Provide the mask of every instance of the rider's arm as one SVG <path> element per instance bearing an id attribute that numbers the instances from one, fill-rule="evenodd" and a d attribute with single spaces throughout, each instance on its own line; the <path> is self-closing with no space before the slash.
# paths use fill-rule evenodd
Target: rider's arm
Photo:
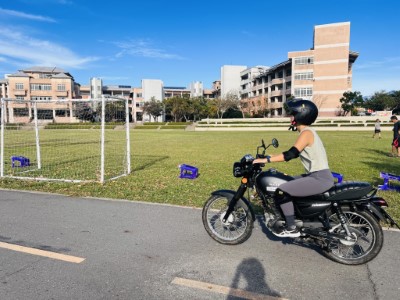
<path id="1" fill-rule="evenodd" d="M 291 159 L 298 157 L 298 154 L 306 147 L 313 144 L 314 140 L 314 137 L 312 132 L 308 130 L 301 132 L 294 145 L 291 149 L 280 154 L 275 155 L 271 155 L 269 159 L 269 162 L 279 162 L 288 161 Z M 253 161 L 253 163 L 258 164 L 263 164 L 268 163 L 268 159 L 266 158 L 258 158 Z"/>

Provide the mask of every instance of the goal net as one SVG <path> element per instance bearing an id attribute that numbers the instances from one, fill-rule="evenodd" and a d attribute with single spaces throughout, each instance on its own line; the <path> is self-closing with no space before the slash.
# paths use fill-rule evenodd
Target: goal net
<path id="1" fill-rule="evenodd" d="M 94 181 L 103 182 L 125 176 L 131 172 L 130 159 L 129 116 L 128 100 L 114 97 L 104 97 L 99 99 L 27 100 L 9 99 L 1 99 L 1 131 L 0 176 L 23 179 L 70 181 L 75 182 Z"/>

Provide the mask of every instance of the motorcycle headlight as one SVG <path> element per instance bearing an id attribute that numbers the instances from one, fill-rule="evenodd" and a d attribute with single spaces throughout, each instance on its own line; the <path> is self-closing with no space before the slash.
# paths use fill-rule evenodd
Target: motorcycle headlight
<path id="1" fill-rule="evenodd" d="M 233 166 L 233 173 L 234 177 L 242 177 L 244 173 L 243 174 L 244 169 L 243 171 L 242 164 L 239 162 L 235 162 Z"/>

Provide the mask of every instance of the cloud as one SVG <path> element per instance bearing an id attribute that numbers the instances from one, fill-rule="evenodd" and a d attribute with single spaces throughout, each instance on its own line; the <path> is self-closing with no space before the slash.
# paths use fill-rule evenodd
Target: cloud
<path id="1" fill-rule="evenodd" d="M 354 65 L 354 69 L 357 70 L 369 69 L 385 67 L 398 69 L 400 65 L 400 57 L 386 57 L 381 60 L 377 61 L 368 61 L 364 63 L 357 64 L 356 62 Z"/>
<path id="2" fill-rule="evenodd" d="M 48 17 L 39 15 L 35 15 L 29 14 L 22 12 L 12 10 L 4 9 L 0 7 L 0 15 L 7 15 L 15 17 L 33 20 L 37 21 L 50 22 L 55 22 L 57 21 L 52 18 Z"/>
<path id="3" fill-rule="evenodd" d="M 137 56 L 150 58 L 167 59 L 175 59 L 180 60 L 185 59 L 177 54 L 168 53 L 164 50 L 152 47 L 151 42 L 143 40 L 130 40 L 125 42 L 115 42 L 113 43 L 122 50 L 116 54 L 117 58 L 127 55 Z"/>
<path id="4" fill-rule="evenodd" d="M 25 65 L 58 66 L 68 68 L 82 68 L 88 63 L 98 60 L 100 58 L 94 57 L 81 57 L 65 47 L 50 41 L 37 39 L 23 34 L 17 31 L 2 27 L 0 27 L 0 56 L 7 58 L 10 62 L 15 61 L 21 65 Z"/>
<path id="5" fill-rule="evenodd" d="M 388 91 L 395 90 L 399 90 L 398 86 L 400 85 L 400 76 L 389 77 L 380 78 L 380 80 L 376 80 L 376 76 L 371 78 L 371 76 L 365 77 L 358 76 L 353 78 L 352 90 L 361 91 L 363 96 L 370 96 L 379 91 L 383 90 Z"/>

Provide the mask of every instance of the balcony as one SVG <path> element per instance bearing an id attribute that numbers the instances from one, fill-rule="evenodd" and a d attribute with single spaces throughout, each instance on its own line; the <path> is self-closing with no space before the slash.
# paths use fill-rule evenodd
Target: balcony
<path id="1" fill-rule="evenodd" d="M 57 97 L 68 97 L 68 91 L 56 91 L 55 94 Z"/>
<path id="2" fill-rule="evenodd" d="M 276 78 L 272 80 L 271 83 L 272 85 L 279 84 L 283 84 L 284 80 L 283 78 Z"/>
<path id="3" fill-rule="evenodd" d="M 275 91 L 271 91 L 271 97 L 280 96 L 282 96 L 283 95 L 282 90 L 273 90 Z"/>
<path id="4" fill-rule="evenodd" d="M 269 103 L 269 108 L 272 109 L 278 109 L 283 107 L 283 103 L 281 102 L 273 102 Z"/>
<path id="5" fill-rule="evenodd" d="M 13 89 L 13 94 L 16 96 L 26 96 L 27 94 L 27 90 Z"/>

